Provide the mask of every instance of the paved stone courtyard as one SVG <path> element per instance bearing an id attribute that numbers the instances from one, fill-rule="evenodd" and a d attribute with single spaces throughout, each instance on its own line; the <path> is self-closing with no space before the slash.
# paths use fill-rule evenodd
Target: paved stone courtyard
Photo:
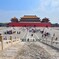
<path id="1" fill-rule="evenodd" d="M 59 59 L 59 52 L 58 52 L 50 47 L 38 42 L 29 42 L 25 43 L 27 42 L 21 42 L 23 43 L 18 42 L 18 43 L 2 51 L 0 51 L 0 59 Z"/>
<path id="2" fill-rule="evenodd" d="M 0 59 L 59 59 L 59 44 L 55 44 L 54 42 L 53 45 L 51 45 L 51 37 L 47 37 L 47 42 L 46 42 L 46 38 L 42 38 L 42 35 L 40 34 L 40 31 L 36 32 L 36 33 L 33 33 L 33 32 L 29 31 L 26 30 L 26 28 L 22 28 L 19 30 L 18 31 L 21 31 L 21 34 L 13 34 L 13 39 L 15 39 L 16 36 L 16 40 L 17 42 L 11 45 L 9 45 L 9 47 L 5 48 L 6 49 L 0 50 Z M 8 36 L 10 35 L 4 35 L 4 36 L 7 36 L 9 40 L 9 37 Z M 59 32 L 57 30 L 55 30 L 53 32 Z M 58 37 L 59 33 L 57 33 L 58 34 L 57 37 Z M 50 32 L 52 32 L 53 29 Z M 17 40 L 18 39 L 18 41 Z M 17 31 L 17 30 L 16 31 Z M 44 39 L 45 39 L 45 40 Z M 55 41 L 54 41 L 55 42 Z M 4 44 L 5 45 L 5 44 Z"/>

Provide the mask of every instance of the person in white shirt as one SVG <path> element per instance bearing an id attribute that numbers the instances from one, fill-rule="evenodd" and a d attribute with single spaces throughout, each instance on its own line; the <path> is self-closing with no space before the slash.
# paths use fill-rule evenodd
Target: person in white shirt
<path id="1" fill-rule="evenodd" d="M 44 30 L 43 34 L 45 37 L 49 35 L 50 35 L 48 26 L 46 26 L 46 28 Z"/>

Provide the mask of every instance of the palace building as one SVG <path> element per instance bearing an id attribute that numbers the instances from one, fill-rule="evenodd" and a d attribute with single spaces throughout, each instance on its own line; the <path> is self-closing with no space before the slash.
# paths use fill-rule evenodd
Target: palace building
<path id="1" fill-rule="evenodd" d="M 19 22 L 18 19 L 16 17 L 12 18 L 10 23 L 8 23 L 8 26 L 15 27 L 47 27 L 45 26 L 51 27 L 51 23 L 50 23 L 48 18 L 45 18 L 41 20 L 40 18 L 35 15 L 25 15 L 19 19 Z"/>

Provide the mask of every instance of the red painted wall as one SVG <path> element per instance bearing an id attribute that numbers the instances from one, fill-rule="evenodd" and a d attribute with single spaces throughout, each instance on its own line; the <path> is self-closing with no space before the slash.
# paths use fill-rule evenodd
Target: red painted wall
<path id="1" fill-rule="evenodd" d="M 23 27 L 27 26 L 25 27 L 31 26 L 42 27 L 46 27 L 47 26 L 51 27 L 51 24 L 49 23 L 36 23 L 38 22 L 34 23 L 30 23 L 28 22 L 24 23 L 23 21 L 23 23 L 19 22 L 21 23 L 15 22 L 11 22 L 13 23 L 9 23 L 9 26 L 14 27 Z"/>

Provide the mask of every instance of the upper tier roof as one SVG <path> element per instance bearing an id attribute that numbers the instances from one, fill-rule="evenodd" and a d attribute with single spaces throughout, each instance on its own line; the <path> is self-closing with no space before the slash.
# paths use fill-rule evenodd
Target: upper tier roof
<path id="1" fill-rule="evenodd" d="M 22 17 L 20 18 L 40 18 L 35 15 L 25 15 Z"/>

